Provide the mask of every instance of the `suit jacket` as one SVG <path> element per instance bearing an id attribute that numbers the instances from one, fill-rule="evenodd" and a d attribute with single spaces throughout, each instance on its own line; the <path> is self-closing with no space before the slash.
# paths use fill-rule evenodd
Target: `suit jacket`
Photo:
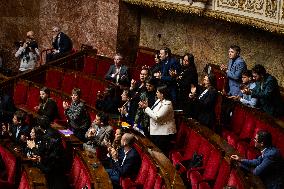
<path id="1" fill-rule="evenodd" d="M 94 138 L 90 138 L 90 141 L 93 142 L 94 145 L 98 146 L 102 146 L 102 141 L 103 143 L 104 139 L 109 140 L 110 140 L 110 139 L 113 135 L 113 130 L 112 126 L 108 125 L 109 126 L 104 126 L 100 128 L 99 132 L 97 134 Z M 98 130 L 98 126 L 94 124 L 93 123 L 92 127 L 89 128 L 85 135 L 86 138 L 88 138 L 87 136 L 91 129 L 94 128 L 96 130 Z"/>
<path id="2" fill-rule="evenodd" d="M 13 136 L 11 136 L 13 140 L 17 143 L 20 143 L 20 139 L 21 135 L 23 135 L 28 136 L 29 134 L 29 126 L 25 125 L 22 125 L 19 132 L 17 136 L 16 135 L 18 126 L 13 125 L 10 127 L 10 131 L 12 135 Z"/>
<path id="3" fill-rule="evenodd" d="M 73 46 L 71 39 L 65 34 L 62 32 L 60 32 L 56 37 L 52 44 L 53 48 L 60 51 L 59 52 L 59 53 L 63 53 L 71 51 Z"/>
<path id="4" fill-rule="evenodd" d="M 121 70 L 120 68 L 118 83 L 121 84 L 128 84 L 129 82 L 129 80 L 128 67 L 124 65 L 121 65 Z M 109 80 L 115 83 L 116 83 L 116 77 L 111 77 L 116 71 L 116 67 L 115 65 L 111 65 L 108 71 L 105 76 L 105 79 Z"/>
<path id="5" fill-rule="evenodd" d="M 244 169 L 249 170 L 252 166 L 253 170 L 253 174 L 260 177 L 264 183 L 267 189 L 283 189 L 284 185 L 284 183 L 283 179 L 284 175 L 283 173 L 284 167 L 283 160 L 280 154 L 279 150 L 274 147 L 269 147 L 264 150 L 264 151 L 261 156 L 260 155 L 257 159 L 249 160 L 245 159 L 241 161 L 241 167 L 246 168 Z"/>
<path id="6" fill-rule="evenodd" d="M 207 126 L 212 128 L 214 126 L 216 118 L 215 111 L 215 106 L 217 99 L 217 95 L 218 93 L 216 89 L 212 87 L 208 88 L 207 92 L 205 91 L 206 89 L 200 87 L 200 85 L 197 89 L 196 96 L 195 98 L 189 100 L 187 104 L 186 113 L 187 115 L 196 119 L 201 123 Z"/>
<path id="7" fill-rule="evenodd" d="M 124 161 L 123 160 L 125 156 L 124 148 L 120 148 L 118 151 L 118 161 L 113 163 L 113 170 L 117 171 L 120 177 L 129 177 L 133 179 L 135 178 L 139 171 L 139 169 L 141 165 L 141 158 L 137 151 L 133 148 L 129 151 L 127 152 L 126 157 Z"/>
<path id="8" fill-rule="evenodd" d="M 54 121 L 55 118 L 58 117 L 58 108 L 56 103 L 53 99 L 49 98 L 48 98 L 46 102 L 47 103 L 44 103 L 40 104 L 40 110 L 39 108 L 38 113 L 39 115 L 47 117 L 51 122 Z"/>
<path id="9" fill-rule="evenodd" d="M 242 72 L 246 70 L 247 68 L 246 64 L 242 57 L 238 56 L 235 60 L 230 59 L 228 65 L 227 75 L 229 82 L 229 95 L 237 96 L 241 96 L 242 95 L 240 89 L 241 80 Z"/>
<path id="10" fill-rule="evenodd" d="M 168 100 L 162 100 L 164 101 L 157 100 L 153 106 L 152 109 L 148 106 L 145 110 L 145 112 L 150 118 L 150 135 L 168 135 L 176 133 L 176 126 L 174 117 L 174 113 L 173 109 L 172 102 Z"/>
<path id="11" fill-rule="evenodd" d="M 271 74 L 266 74 L 262 83 L 260 82 L 256 82 L 256 86 L 252 91 L 251 97 L 259 99 L 258 100 L 258 107 L 269 114 L 275 116 L 281 116 L 283 113 L 283 105 L 278 84 L 276 78 L 270 75 Z"/>
<path id="12" fill-rule="evenodd" d="M 168 85 L 176 85 L 176 83 L 175 79 L 170 76 L 169 71 L 172 69 L 177 71 L 177 73 L 179 73 L 181 68 L 181 66 L 177 61 L 175 58 L 172 58 L 170 57 L 165 60 L 161 62 L 161 78 L 162 82 Z"/>

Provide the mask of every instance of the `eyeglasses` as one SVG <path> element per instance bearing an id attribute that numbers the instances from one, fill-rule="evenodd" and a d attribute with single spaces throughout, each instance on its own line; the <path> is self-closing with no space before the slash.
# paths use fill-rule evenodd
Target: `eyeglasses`
<path id="1" fill-rule="evenodd" d="M 258 142 L 257 138 L 253 138 L 254 143 L 255 142 Z"/>

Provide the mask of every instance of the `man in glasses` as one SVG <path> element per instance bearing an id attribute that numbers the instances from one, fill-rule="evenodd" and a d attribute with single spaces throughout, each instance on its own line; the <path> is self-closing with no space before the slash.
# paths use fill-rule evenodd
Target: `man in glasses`
<path id="1" fill-rule="evenodd" d="M 237 155 L 232 155 L 231 158 L 232 159 L 238 162 L 241 167 L 248 171 L 250 171 L 255 175 L 260 177 L 264 184 L 266 189 L 283 189 L 284 187 L 284 183 L 283 179 L 284 175 L 283 172 L 284 168 L 283 164 L 283 160 L 281 156 L 280 151 L 276 148 L 272 146 L 272 136 L 269 132 L 265 131 L 258 131 L 254 139 L 255 145 L 255 147 L 261 150 L 261 155 L 256 159 L 251 160 L 245 159 L 243 159 Z"/>

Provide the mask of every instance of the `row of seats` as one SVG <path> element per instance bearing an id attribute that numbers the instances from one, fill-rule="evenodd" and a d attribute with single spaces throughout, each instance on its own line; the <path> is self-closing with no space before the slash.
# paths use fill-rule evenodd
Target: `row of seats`
<path id="1" fill-rule="evenodd" d="M 237 173 L 237 169 L 232 167 L 229 160 L 228 161 L 228 156 L 224 156 L 223 150 L 217 146 L 212 143 L 207 137 L 203 136 L 202 132 L 190 127 L 185 123 L 183 122 L 179 127 L 175 144 L 176 148 L 170 154 L 171 159 L 174 165 L 179 165 L 179 172 L 186 175 L 187 180 L 191 184 L 192 188 L 210 188 L 219 189 L 225 186 L 233 186 L 240 189 L 245 187 L 246 183 L 243 181 L 241 176 Z M 203 159 L 202 161 L 203 163 L 201 167 L 193 168 L 188 168 L 183 165 L 184 161 L 192 159 L 194 153 L 197 153 L 198 155 L 202 155 Z"/>
<path id="2" fill-rule="evenodd" d="M 141 158 L 141 166 L 139 170 L 138 174 L 135 180 L 134 181 L 129 178 L 122 178 L 121 181 L 121 185 L 123 189 L 127 189 L 130 188 L 135 189 L 133 188 L 153 189 L 162 189 L 167 187 L 164 184 L 163 178 L 158 173 L 158 169 L 156 165 L 153 162 L 149 154 L 148 154 L 141 149 L 141 147 L 136 144 L 135 143 L 135 148 L 138 152 Z"/>
<path id="3" fill-rule="evenodd" d="M 6 178 L 0 178 L 0 188 L 10 189 L 15 187 L 16 176 L 17 162 L 15 155 L 7 149 L 4 146 L 0 145 L 0 155 L 2 159 L 2 163 L 5 165 L 2 165 L 6 171 L 5 177 Z"/>
<path id="4" fill-rule="evenodd" d="M 51 68 L 46 71 L 46 76 L 44 84 L 46 86 L 54 89 L 59 90 L 67 94 L 71 94 L 72 88 L 76 87 L 80 88 L 82 93 L 81 98 L 89 104 L 93 106 L 95 106 L 97 91 L 103 91 L 105 87 L 106 87 L 108 83 L 102 81 L 94 77 L 88 76 L 81 72 L 66 72 L 66 70 L 60 69 Z"/>
<path id="5" fill-rule="evenodd" d="M 163 183 L 163 178 L 159 174 L 156 166 L 151 159 L 149 155 L 144 152 L 136 144 L 136 148 L 141 155 L 142 163 L 139 173 L 135 181 L 131 181 L 128 177 L 122 181 L 123 188 L 127 188 L 141 185 L 145 188 L 161 188 L 165 187 Z M 14 95 L 14 99 L 17 106 L 30 111 L 34 111 L 33 108 L 38 102 L 38 97 L 37 99 L 39 93 L 40 87 L 39 85 L 35 83 L 22 80 L 17 83 L 15 88 Z M 82 186 L 82 183 L 77 181 L 76 177 L 77 177 L 80 171 L 85 170 L 80 167 L 82 167 L 79 156 L 74 156 L 73 162 L 70 176 L 72 185 L 75 186 L 79 185 Z M 62 97 L 55 92 L 51 90 L 51 95 L 53 99 L 57 102 L 58 107 L 62 107 L 62 101 L 63 101 Z M 64 114 L 64 110 L 59 108 L 60 117 L 65 118 Z M 92 120 L 94 119 L 96 112 L 94 111 L 89 111 Z M 27 101 L 20 95 L 15 94 L 26 94 Z M 83 171 L 81 174 L 85 174 Z M 86 175 L 82 175 L 86 177 Z M 27 102 L 24 104 L 22 103 Z"/>
<path id="6" fill-rule="evenodd" d="M 256 134 L 259 130 L 266 130 L 272 134 L 273 143 L 276 147 L 280 149 L 281 154 L 284 156 L 284 146 L 283 141 L 284 133 L 284 129 L 279 126 L 272 120 L 265 120 L 264 115 L 260 117 L 256 112 L 252 111 L 252 109 L 237 103 L 234 108 L 233 113 L 231 118 L 231 122 L 228 127 L 223 127 L 222 131 L 222 135 L 228 142 L 230 144 L 236 149 L 240 152 L 240 154 L 249 159 L 253 159 L 260 154 L 255 148 L 254 145 L 254 138 Z"/>

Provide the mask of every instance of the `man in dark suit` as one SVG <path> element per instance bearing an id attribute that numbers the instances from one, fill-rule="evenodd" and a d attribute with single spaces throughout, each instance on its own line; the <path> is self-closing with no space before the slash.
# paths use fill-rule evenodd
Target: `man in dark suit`
<path id="1" fill-rule="evenodd" d="M 53 37 L 52 44 L 53 48 L 54 48 L 52 53 L 47 54 L 46 58 L 46 62 L 52 61 L 56 59 L 60 58 L 66 55 L 71 52 L 73 45 L 71 40 L 65 33 L 61 32 L 60 28 L 55 26 L 54 28 L 53 26 L 53 31 L 55 35 Z"/>
<path id="2" fill-rule="evenodd" d="M 134 135 L 129 133 L 126 133 L 122 136 L 121 141 L 121 148 L 117 151 L 114 149 L 110 150 L 111 152 L 111 157 L 113 161 L 113 165 L 111 169 L 106 169 L 112 181 L 114 188 L 119 188 L 120 177 L 129 177 L 133 179 L 137 176 L 139 169 L 141 165 L 141 159 L 137 151 L 133 148 L 134 140 L 135 140 Z"/>
<path id="3" fill-rule="evenodd" d="M 0 89 L 0 123 L 5 123 L 10 122 L 16 109 L 13 101 L 11 97 L 5 94 L 4 95 Z"/>
<path id="4" fill-rule="evenodd" d="M 8 130 L 9 134 L 15 142 L 21 145 L 21 144 L 25 142 L 25 137 L 29 135 L 29 129 L 27 125 L 25 125 L 25 119 L 26 117 L 25 112 L 20 111 L 16 111 L 12 120 L 13 124 Z"/>
<path id="5" fill-rule="evenodd" d="M 161 83 L 167 85 L 169 91 L 171 96 L 171 100 L 175 105 L 177 98 L 176 100 L 177 90 L 177 86 L 176 77 L 180 72 L 181 66 L 173 56 L 172 58 L 171 51 L 169 48 L 165 47 L 165 48 L 160 49 L 161 69 L 161 71 L 160 76 L 156 76 L 161 79 Z"/>
<path id="6" fill-rule="evenodd" d="M 260 177 L 262 180 L 265 186 L 265 188 L 270 189 L 283 189 L 284 187 L 283 160 L 281 156 L 280 151 L 276 148 L 272 146 L 272 137 L 270 133 L 266 131 L 258 131 L 254 139 L 255 145 L 255 146 L 261 150 L 261 156 L 260 156 L 256 159 L 250 160 L 246 159 L 242 159 L 237 155 L 232 155 L 231 158 L 239 163 L 241 167 L 248 171 L 252 171 L 253 174 Z"/>
<path id="7" fill-rule="evenodd" d="M 128 67 L 122 64 L 123 57 L 118 52 L 114 57 L 114 65 L 111 65 L 108 71 L 105 76 L 105 80 L 106 79 L 119 85 L 127 85 L 129 84 L 129 80 Z"/>

